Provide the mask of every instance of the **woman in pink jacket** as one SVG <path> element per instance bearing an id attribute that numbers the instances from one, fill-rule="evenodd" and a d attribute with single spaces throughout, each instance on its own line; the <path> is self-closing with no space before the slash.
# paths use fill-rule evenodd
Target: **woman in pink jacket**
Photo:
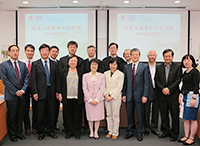
<path id="1" fill-rule="evenodd" d="M 98 131 L 100 123 L 100 120 L 104 119 L 104 97 L 103 95 L 105 87 L 105 78 L 104 74 L 100 73 L 97 72 L 97 70 L 99 65 L 99 61 L 96 59 L 92 59 L 90 62 L 90 66 L 91 72 L 83 75 L 83 88 L 85 104 L 87 120 L 88 120 L 90 129 L 90 133 L 89 138 L 93 138 L 97 140 L 99 139 Z M 93 131 L 93 124 L 95 124 L 95 131 Z"/>

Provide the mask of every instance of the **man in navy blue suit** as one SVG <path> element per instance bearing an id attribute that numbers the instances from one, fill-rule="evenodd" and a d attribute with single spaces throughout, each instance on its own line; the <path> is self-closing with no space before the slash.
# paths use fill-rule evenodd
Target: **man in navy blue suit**
<path id="1" fill-rule="evenodd" d="M 132 63 L 129 64 L 124 66 L 124 79 L 123 96 L 122 98 L 123 102 L 126 102 L 127 115 L 128 123 L 128 132 L 125 136 L 124 139 L 128 139 L 132 137 L 133 137 L 135 133 L 137 135 L 137 139 L 138 141 L 142 141 L 143 140 L 143 136 L 142 135 L 144 131 L 144 103 L 146 103 L 148 95 L 149 87 L 149 72 L 148 65 L 143 63 L 139 62 L 140 54 L 140 50 L 136 48 L 135 48 L 131 50 L 131 53 Z M 134 118 L 135 108 L 136 107 L 138 119 L 138 128 L 136 133 L 135 129 L 135 122 Z"/>
<path id="2" fill-rule="evenodd" d="M 18 138 L 19 139 L 24 140 L 25 138 L 22 134 L 22 127 L 24 108 L 25 101 L 24 94 L 28 86 L 28 70 L 25 63 L 22 62 L 18 60 L 19 52 L 19 47 L 16 45 L 12 45 L 8 48 L 8 52 L 10 56 L 10 59 L 6 61 L 1 64 L 1 74 L 2 80 L 5 86 L 5 97 L 7 109 L 7 124 L 8 134 L 10 138 L 11 141 L 16 142 Z"/>

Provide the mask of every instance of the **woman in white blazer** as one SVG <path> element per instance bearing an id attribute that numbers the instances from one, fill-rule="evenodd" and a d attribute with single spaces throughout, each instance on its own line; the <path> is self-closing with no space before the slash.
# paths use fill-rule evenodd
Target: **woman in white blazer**
<path id="1" fill-rule="evenodd" d="M 123 86 L 124 78 L 124 74 L 120 71 L 117 68 L 118 65 L 117 58 L 111 58 L 109 62 L 109 64 L 110 70 L 109 70 L 104 73 L 106 81 L 106 87 L 104 93 L 105 99 L 105 105 L 107 117 L 107 121 L 108 129 L 109 133 L 106 136 L 106 138 L 110 138 L 112 135 L 112 139 L 115 140 L 116 140 L 119 134 L 119 127 L 120 119 L 119 114 L 120 116 L 121 97 L 122 96 L 121 93 Z"/>

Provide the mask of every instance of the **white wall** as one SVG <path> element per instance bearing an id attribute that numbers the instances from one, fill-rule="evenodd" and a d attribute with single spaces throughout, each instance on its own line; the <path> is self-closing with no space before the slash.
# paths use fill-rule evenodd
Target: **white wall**
<path id="1" fill-rule="evenodd" d="M 16 44 L 16 26 L 15 15 L 15 11 L 6 11 L 4 12 L 0 12 L 0 51 L 7 49 L 9 45 Z M 3 60 L 3 58 L 2 53 L 0 56 L 0 64 Z"/>
<path id="2" fill-rule="evenodd" d="M 198 64 L 200 63 L 199 58 L 200 60 L 200 11 L 191 11 L 190 14 L 190 53 L 195 57 Z"/>

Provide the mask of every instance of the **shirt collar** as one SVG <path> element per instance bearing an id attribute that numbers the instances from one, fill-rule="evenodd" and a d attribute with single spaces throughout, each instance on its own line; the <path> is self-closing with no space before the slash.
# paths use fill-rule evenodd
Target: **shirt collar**
<path id="1" fill-rule="evenodd" d="M 98 74 L 98 72 L 95 72 L 97 73 L 93 76 L 97 76 Z M 92 75 L 91 71 L 90 73 L 89 73 L 91 77 Z"/>
<path id="2" fill-rule="evenodd" d="M 172 61 L 169 66 L 165 65 L 167 64 L 165 62 L 164 65 L 166 67 L 170 67 L 172 66 Z"/>
<path id="3" fill-rule="evenodd" d="M 138 66 L 139 61 L 135 63 L 132 62 L 132 69 L 134 64 L 135 64 L 135 67 Z"/>
<path id="4" fill-rule="evenodd" d="M 49 57 L 51 60 L 57 62 L 57 60 L 50 57 Z"/>
<path id="5" fill-rule="evenodd" d="M 18 60 L 14 61 L 14 60 L 10 58 L 10 60 L 13 64 L 14 62 L 18 63 Z"/>
<path id="6" fill-rule="evenodd" d="M 41 59 L 44 64 L 45 62 L 45 61 L 42 57 Z M 46 60 L 48 64 L 49 61 L 49 58 Z"/>

